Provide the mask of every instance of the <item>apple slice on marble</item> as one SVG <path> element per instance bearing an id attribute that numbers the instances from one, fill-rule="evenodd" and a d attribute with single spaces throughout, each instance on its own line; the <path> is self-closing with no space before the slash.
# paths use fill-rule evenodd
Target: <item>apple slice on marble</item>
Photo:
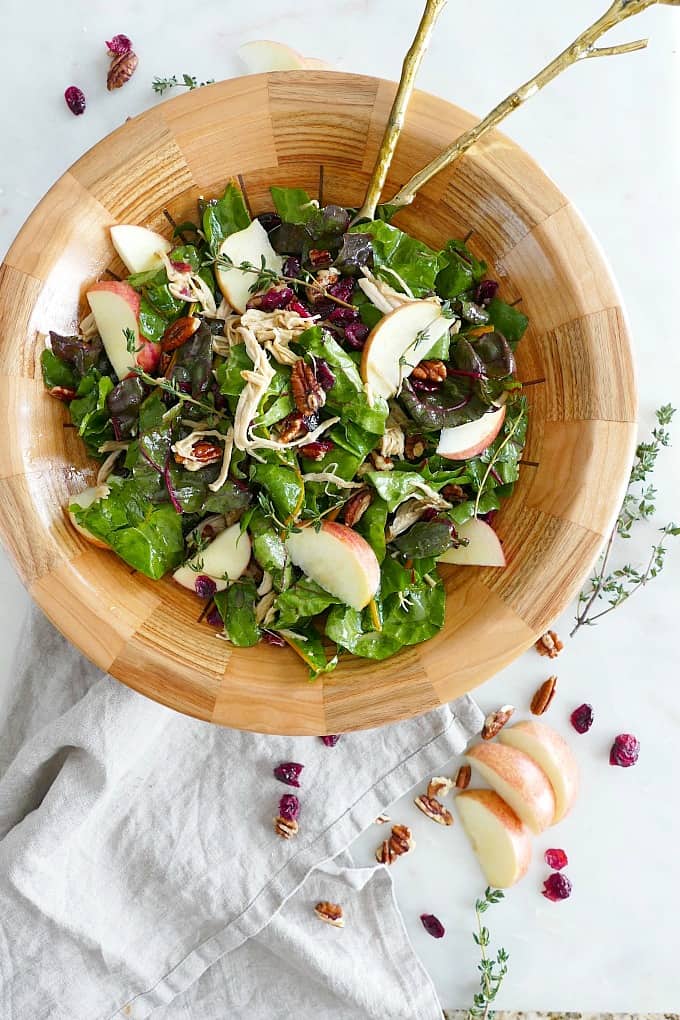
<path id="1" fill-rule="evenodd" d="M 466 460 L 479 455 L 494 441 L 501 429 L 507 412 L 504 405 L 494 411 L 486 413 L 476 420 L 453 427 L 448 427 L 441 430 L 439 441 L 436 452 L 444 458 L 454 460 Z"/>
<path id="2" fill-rule="evenodd" d="M 452 321 L 443 316 L 437 304 L 427 299 L 405 303 L 384 316 L 375 326 L 366 340 L 361 361 L 361 374 L 363 381 L 371 387 L 372 392 L 386 399 L 396 394 L 403 380 L 409 376 L 417 364 L 428 356 L 428 351 L 448 332 Z"/>
<path id="3" fill-rule="evenodd" d="M 265 73 L 270 71 L 308 69 L 328 69 L 329 65 L 323 61 L 316 58 L 306 58 L 296 51 L 283 43 L 267 40 L 255 40 L 241 45 L 237 51 L 245 65 L 249 74 Z"/>
<path id="4" fill-rule="evenodd" d="M 143 272 L 157 267 L 161 267 L 163 263 L 160 252 L 167 254 L 172 250 L 172 244 L 161 235 L 147 228 L 135 225 L 122 224 L 111 227 L 110 232 L 113 245 L 128 270 L 132 274 Z"/>
<path id="5" fill-rule="evenodd" d="M 531 859 L 532 849 L 532 840 L 529 832 L 520 819 L 504 800 L 494 791 L 482 789 L 469 789 L 460 793 L 456 799 L 456 804 L 463 826 L 489 885 L 496 888 L 507 888 L 515 884 L 525 875 Z"/>
<path id="6" fill-rule="evenodd" d="M 478 518 L 473 518 L 458 528 L 458 536 L 462 539 L 467 539 L 468 544 L 446 550 L 439 558 L 439 562 L 456 565 L 503 567 L 507 564 L 500 540 L 491 526 Z"/>
<path id="7" fill-rule="evenodd" d="M 484 741 L 470 748 L 466 756 L 467 760 L 532 831 L 538 834 L 552 824 L 555 812 L 555 798 L 551 784 L 545 773 L 527 753 L 506 745 Z"/>
<path id="8" fill-rule="evenodd" d="M 498 736 L 501 743 L 519 750 L 528 755 L 536 762 L 547 776 L 552 786 L 555 798 L 555 808 L 553 824 L 558 823 L 571 809 L 577 796 L 579 784 L 579 772 L 576 760 L 569 746 L 562 736 L 550 727 L 540 722 L 527 720 L 503 729 Z"/>
<path id="9" fill-rule="evenodd" d="M 310 526 L 290 534 L 286 540 L 286 545 L 293 564 L 297 566 L 310 578 L 331 594 L 356 610 L 362 610 L 376 594 L 380 580 L 380 567 L 372 548 L 364 538 L 345 525 L 324 521 L 318 531 Z"/>
<path id="10" fill-rule="evenodd" d="M 215 582 L 217 592 L 225 590 L 229 582 L 236 580 L 242 575 L 249 563 L 251 554 L 251 544 L 248 534 L 240 529 L 240 524 L 236 523 L 219 534 L 202 550 L 194 555 L 173 573 L 173 579 L 182 586 L 194 592 L 197 578 L 201 576 L 207 576 Z"/>
<path id="11" fill-rule="evenodd" d="M 124 281 L 102 281 L 92 285 L 87 292 L 87 297 L 108 358 L 118 378 L 123 380 L 137 364 L 148 372 L 154 371 L 160 359 L 160 346 L 140 336 L 139 319 L 141 300 L 139 293 Z"/>
<path id="12" fill-rule="evenodd" d="M 92 544 L 100 548 L 110 548 L 106 543 L 81 525 L 77 520 L 75 515 L 70 508 L 74 504 L 83 509 L 87 509 L 98 500 L 107 497 L 110 491 L 109 486 L 105 484 L 89 487 L 82 492 L 71 497 L 68 505 L 67 512 L 70 523 L 79 534 Z"/>
<path id="13" fill-rule="evenodd" d="M 246 261 L 260 269 L 263 263 L 266 268 L 280 274 L 282 270 L 283 260 L 274 250 L 271 245 L 266 231 L 258 220 L 253 220 L 249 226 L 228 236 L 222 243 L 218 254 L 227 256 L 235 267 Z M 252 296 L 250 290 L 256 275 L 236 268 L 227 269 L 221 268 L 218 262 L 215 267 L 215 277 L 223 295 L 236 311 L 243 314 L 247 303 Z"/>

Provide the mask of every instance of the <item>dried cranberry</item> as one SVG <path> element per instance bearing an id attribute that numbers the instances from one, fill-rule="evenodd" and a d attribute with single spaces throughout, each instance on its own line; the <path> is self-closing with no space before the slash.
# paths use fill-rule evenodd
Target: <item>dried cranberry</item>
<path id="1" fill-rule="evenodd" d="M 69 86 L 64 93 L 64 97 L 68 107 L 74 115 L 79 115 L 83 114 L 86 108 L 86 101 L 85 96 L 81 89 L 76 86 Z"/>
<path id="2" fill-rule="evenodd" d="M 179 272 L 185 274 L 192 273 L 193 271 L 191 264 L 181 261 L 176 261 L 170 260 L 173 267 Z"/>
<path id="3" fill-rule="evenodd" d="M 274 768 L 274 775 L 278 780 L 287 785 L 298 788 L 300 788 L 299 777 L 304 767 L 302 764 L 291 762 L 283 762 Z"/>
<path id="4" fill-rule="evenodd" d="M 421 520 L 428 523 L 434 521 L 438 516 L 438 511 L 432 507 L 427 507 L 423 512 L 421 516 Z"/>
<path id="5" fill-rule="evenodd" d="M 431 393 L 438 391 L 441 385 L 440 381 L 417 379 L 411 378 L 410 381 L 413 389 L 418 392 Z"/>
<path id="6" fill-rule="evenodd" d="M 256 218 L 267 232 L 268 233 L 281 224 L 281 218 L 276 212 L 271 211 L 258 214 Z"/>
<path id="7" fill-rule="evenodd" d="M 545 880 L 542 895 L 548 899 L 554 902 L 566 899 L 571 895 L 572 889 L 572 884 L 565 874 L 554 872 Z"/>
<path id="8" fill-rule="evenodd" d="M 329 391 L 335 384 L 336 378 L 327 362 L 321 358 L 314 358 L 314 366 L 316 378 L 325 391 Z"/>
<path id="9" fill-rule="evenodd" d="M 283 264 L 283 276 L 296 279 L 300 277 L 302 268 L 300 259 L 296 256 L 288 256 Z"/>
<path id="10" fill-rule="evenodd" d="M 434 914 L 423 914 L 419 916 L 426 931 L 434 938 L 442 938 L 445 934 L 445 928 L 439 919 Z"/>
<path id="11" fill-rule="evenodd" d="M 589 703 L 584 703 L 577 708 L 571 713 L 570 720 L 572 725 L 577 732 L 581 734 L 586 733 L 592 726 L 594 719 L 594 712 L 592 707 Z"/>
<path id="12" fill-rule="evenodd" d="M 265 312 L 271 312 L 283 308 L 293 300 L 295 296 L 291 288 L 284 284 L 278 284 L 265 293 L 256 295 L 248 301 L 247 308 L 258 308 Z"/>
<path id="13" fill-rule="evenodd" d="M 304 445 L 300 451 L 302 455 L 312 460 L 319 461 L 336 445 L 331 440 L 318 440 Z"/>
<path id="14" fill-rule="evenodd" d="M 288 821 L 293 821 L 297 819 L 300 812 L 300 804 L 298 798 L 294 795 L 286 794 L 281 797 L 279 804 L 279 816 Z"/>
<path id="15" fill-rule="evenodd" d="M 620 734 L 616 736 L 610 752 L 609 763 L 614 766 L 627 767 L 635 765 L 638 760 L 640 749 L 640 744 L 637 738 L 631 734 Z"/>
<path id="16" fill-rule="evenodd" d="M 295 299 L 288 303 L 286 310 L 295 312 L 301 317 L 310 317 L 311 313 L 299 300 Z"/>
<path id="17" fill-rule="evenodd" d="M 354 322 L 346 326 L 344 330 L 344 337 L 347 343 L 352 349 L 359 350 L 363 349 L 364 345 L 369 333 L 369 328 L 361 322 Z"/>
<path id="18" fill-rule="evenodd" d="M 321 739 L 326 746 L 330 747 L 334 747 L 338 742 L 340 738 L 340 734 L 333 734 L 329 735 L 321 736 Z"/>
<path id="19" fill-rule="evenodd" d="M 206 617 L 206 621 L 210 626 L 219 627 L 221 628 L 223 626 L 223 622 L 220 614 L 217 607 L 213 607 L 208 613 Z"/>
<path id="20" fill-rule="evenodd" d="M 561 849 L 548 849 L 545 853 L 544 858 L 548 866 L 555 871 L 559 871 L 568 865 L 568 859 L 566 853 Z"/>
<path id="21" fill-rule="evenodd" d="M 359 316 L 359 312 L 357 308 L 349 308 L 337 306 L 328 315 L 329 322 L 349 323 L 357 321 Z"/>
<path id="22" fill-rule="evenodd" d="M 286 642 L 282 637 L 274 632 L 269 630 L 263 630 L 262 634 L 264 642 L 274 647 L 286 647 Z"/>
<path id="23" fill-rule="evenodd" d="M 109 52 L 112 56 L 123 56 L 130 52 L 132 48 L 132 42 L 125 34 L 116 34 L 110 41 L 106 41 L 106 45 Z"/>
<path id="24" fill-rule="evenodd" d="M 330 285 L 327 289 L 327 293 L 338 300 L 349 302 L 352 296 L 354 289 L 354 280 L 349 277 L 340 277 L 336 282 Z"/>
<path id="25" fill-rule="evenodd" d="M 203 598 L 212 598 L 216 592 L 217 589 L 215 581 L 210 577 L 206 575 L 200 575 L 195 579 L 194 586 L 197 595 Z"/>
<path id="26" fill-rule="evenodd" d="M 488 279 L 482 281 L 477 287 L 475 291 L 474 298 L 475 302 L 479 304 L 486 304 L 492 300 L 496 295 L 499 285 L 496 281 Z"/>
<path id="27" fill-rule="evenodd" d="M 487 512 L 479 515 L 479 519 L 490 525 L 492 525 L 498 513 L 498 510 L 491 510 Z"/>

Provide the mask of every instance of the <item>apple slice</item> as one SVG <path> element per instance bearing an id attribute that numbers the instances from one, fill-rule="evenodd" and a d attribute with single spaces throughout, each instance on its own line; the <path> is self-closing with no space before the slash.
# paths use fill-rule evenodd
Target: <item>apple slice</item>
<path id="1" fill-rule="evenodd" d="M 473 518 L 458 528 L 458 534 L 460 538 L 469 540 L 467 545 L 448 549 L 439 558 L 439 562 L 457 565 L 503 567 L 507 564 L 501 543 L 496 533 L 490 525 L 477 518 Z"/>
<path id="2" fill-rule="evenodd" d="M 293 564 L 301 568 L 304 573 L 327 591 L 357 611 L 363 609 L 376 594 L 380 579 L 380 567 L 372 548 L 364 538 L 345 525 L 324 521 L 319 531 L 310 526 L 290 535 L 285 542 Z"/>
<path id="3" fill-rule="evenodd" d="M 203 576 L 209 577 L 215 582 L 217 592 L 226 589 L 228 582 L 236 580 L 242 575 L 250 560 L 251 552 L 251 544 L 247 532 L 241 532 L 240 524 L 236 523 L 222 532 L 207 546 L 188 560 L 173 573 L 174 580 L 185 588 L 195 591 L 195 584 L 198 577 Z"/>
<path id="4" fill-rule="evenodd" d="M 118 254 L 131 274 L 147 271 L 163 264 L 160 252 L 169 253 L 172 249 L 172 244 L 156 232 L 140 226 L 124 224 L 111 227 L 110 231 L 112 243 Z"/>
<path id="5" fill-rule="evenodd" d="M 476 456 L 483 452 L 495 439 L 503 425 L 506 414 L 505 406 L 501 406 L 495 411 L 486 413 L 479 419 L 456 426 L 442 429 L 436 452 L 444 458 L 454 460 L 465 460 Z"/>
<path id="6" fill-rule="evenodd" d="M 515 884 L 526 874 L 532 854 L 532 843 L 530 834 L 516 814 L 496 792 L 483 789 L 473 789 L 461 792 L 456 799 L 456 804 L 462 823 L 488 884 L 496 888 L 507 888 Z"/>
<path id="7" fill-rule="evenodd" d="M 369 385 L 374 393 L 386 399 L 396 394 L 403 380 L 410 375 L 415 365 L 427 357 L 428 352 L 437 341 L 448 332 L 452 321 L 442 315 L 438 305 L 428 300 L 417 300 L 400 306 L 383 317 L 372 330 L 364 346 L 361 363 L 361 374 L 363 381 Z M 419 341 L 419 334 L 426 334 L 426 338 Z"/>
<path id="8" fill-rule="evenodd" d="M 137 349 L 140 345 L 139 322 L 139 314 L 141 301 L 139 293 L 127 283 L 116 281 L 101 281 L 91 286 L 87 293 L 87 298 L 93 313 L 107 355 L 119 380 L 128 375 L 137 362 Z M 126 333 L 130 336 L 129 344 Z"/>
<path id="9" fill-rule="evenodd" d="M 501 731 L 498 738 L 503 744 L 518 749 L 531 757 L 546 774 L 553 788 L 555 800 L 554 824 L 561 820 L 571 809 L 577 796 L 579 783 L 579 772 L 577 762 L 568 744 L 559 733 L 542 723 L 533 721 L 523 721 Z"/>
<path id="10" fill-rule="evenodd" d="M 518 816 L 534 833 L 539 834 L 552 823 L 555 812 L 555 798 L 552 787 L 545 773 L 530 756 L 513 747 L 487 741 L 476 745 L 468 751 L 466 758 L 479 772 L 482 777 L 506 802 Z"/>
<path id="11" fill-rule="evenodd" d="M 222 243 L 218 254 L 227 256 L 236 267 L 243 262 L 248 262 L 260 269 L 264 259 L 264 265 L 277 273 L 282 273 L 283 260 L 272 248 L 266 231 L 258 220 L 253 220 L 249 226 L 228 236 Z M 254 274 L 237 269 L 220 269 L 217 263 L 215 270 L 216 280 L 226 300 L 241 314 L 245 311 L 247 302 L 252 296 L 249 289 L 254 281 Z"/>
<path id="12" fill-rule="evenodd" d="M 100 548 L 109 548 L 109 545 L 78 523 L 75 514 L 70 510 L 70 506 L 75 504 L 83 509 L 87 509 L 95 502 L 100 499 L 107 497 L 110 491 L 109 486 L 105 484 L 102 484 L 97 486 L 89 487 L 82 492 L 71 497 L 68 504 L 67 512 L 69 520 L 74 529 L 82 535 L 87 541 Z"/>

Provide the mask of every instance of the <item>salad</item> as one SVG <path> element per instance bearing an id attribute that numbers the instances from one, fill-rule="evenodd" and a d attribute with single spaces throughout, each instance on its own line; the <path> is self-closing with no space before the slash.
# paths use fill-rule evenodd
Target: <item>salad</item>
<path id="1" fill-rule="evenodd" d="M 353 211 L 337 205 L 320 206 L 302 189 L 271 187 L 273 210 L 252 218 L 240 187 L 231 181 L 221 198 L 199 201 L 197 221 L 174 225 L 172 240 L 140 226 L 111 227 L 112 242 L 130 275 L 93 283 L 86 292 L 90 310 L 72 337 L 52 333 L 41 357 L 44 382 L 50 393 L 68 404 L 71 422 L 99 467 L 96 484 L 71 499 L 67 515 L 83 537 L 115 552 L 126 564 L 156 581 L 168 574 L 204 602 L 202 618 L 235 645 L 288 644 L 306 661 L 313 677 L 333 669 L 344 652 L 379 660 L 433 636 L 445 622 L 445 588 L 438 564 L 503 566 L 506 559 L 491 523 L 494 512 L 513 490 L 526 431 L 526 402 L 516 375 L 514 351 L 528 324 L 524 314 L 498 297 L 498 286 L 464 241 L 454 239 L 435 251 L 390 222 L 390 207 L 379 207 L 379 219 L 351 225 Z"/>

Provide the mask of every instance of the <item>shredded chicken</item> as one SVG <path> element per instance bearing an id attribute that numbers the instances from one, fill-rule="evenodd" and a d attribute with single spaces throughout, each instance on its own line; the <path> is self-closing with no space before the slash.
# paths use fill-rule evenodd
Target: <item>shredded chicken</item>
<path id="1" fill-rule="evenodd" d="M 272 576 L 268 571 L 264 571 L 262 579 L 257 589 L 257 594 L 262 597 L 269 593 L 272 589 L 273 585 L 273 580 Z"/>
<path id="2" fill-rule="evenodd" d="M 276 591 L 270 590 L 262 596 L 255 607 L 255 620 L 258 625 L 264 625 L 271 621 L 266 618 L 269 616 L 277 596 Z"/>
<path id="3" fill-rule="evenodd" d="M 111 474 L 114 469 L 117 460 L 122 450 L 118 449 L 111 452 L 101 465 L 96 478 L 96 485 L 98 486 L 103 484 Z"/>
<path id="4" fill-rule="evenodd" d="M 242 328 L 249 328 L 260 344 L 281 364 L 292 365 L 300 358 L 289 349 L 289 344 L 314 323 L 318 317 L 304 317 L 294 311 L 283 309 L 267 312 L 253 308 L 245 311 L 241 316 L 231 315 L 225 319 L 224 335 L 225 339 L 216 336 L 213 341 L 213 348 L 217 354 L 227 355 L 231 347 L 243 342 Z"/>
<path id="5" fill-rule="evenodd" d="M 387 420 L 384 433 L 381 440 L 380 450 L 380 454 L 385 458 L 395 457 L 401 459 L 404 454 L 405 436 L 399 424 L 390 415 Z"/>
<path id="6" fill-rule="evenodd" d="M 79 333 L 82 338 L 87 340 L 93 337 L 98 332 L 94 314 L 91 312 L 83 318 L 79 326 Z"/>
<path id="7" fill-rule="evenodd" d="M 326 483 L 330 483 L 340 488 L 348 489 L 359 488 L 364 488 L 363 483 L 357 482 L 347 481 L 331 471 L 324 471 L 322 472 L 315 472 L 303 474 L 302 477 L 303 481 Z M 329 465 L 329 467 L 334 467 L 337 465 Z"/>
<path id="8" fill-rule="evenodd" d="M 220 490 L 227 480 L 230 466 L 234 443 L 234 431 L 231 426 L 224 437 L 225 444 L 222 462 L 218 477 L 208 487 L 211 491 L 216 492 Z"/>
<path id="9" fill-rule="evenodd" d="M 98 449 L 99 453 L 108 453 L 114 451 L 118 451 L 127 450 L 131 443 L 127 441 L 109 440 L 103 443 Z"/>
<path id="10" fill-rule="evenodd" d="M 190 472 L 194 472 L 199 470 L 205 466 L 205 462 L 194 457 L 193 450 L 194 444 L 200 440 L 210 436 L 213 436 L 221 440 L 226 439 L 223 434 L 213 429 L 196 429 L 183 439 L 179 440 L 170 447 L 172 451 L 181 461 L 182 465 Z"/>
<path id="11" fill-rule="evenodd" d="M 427 508 L 431 507 L 431 503 L 427 499 L 411 498 L 400 505 L 391 524 L 386 532 L 386 540 L 389 542 L 407 530 L 421 518 Z"/>
<path id="12" fill-rule="evenodd" d="M 234 444 L 238 450 L 250 451 L 254 446 L 249 434 L 251 424 L 257 413 L 259 404 L 267 390 L 275 374 L 263 349 L 258 342 L 252 330 L 239 326 L 247 354 L 253 362 L 253 370 L 244 370 L 241 374 L 247 383 L 240 395 L 234 415 Z"/>
<path id="13" fill-rule="evenodd" d="M 400 283 L 404 286 L 408 293 L 401 293 L 384 281 L 379 279 L 365 267 L 362 267 L 363 278 L 358 281 L 361 289 L 371 302 L 381 311 L 386 314 L 403 305 L 419 299 L 414 298 L 399 275 L 394 273 Z M 441 302 L 436 298 L 427 298 L 438 306 Z"/>
<path id="14" fill-rule="evenodd" d="M 212 318 L 217 318 L 217 309 L 212 291 L 205 282 L 198 274 L 191 272 L 183 272 L 177 269 L 165 253 L 159 252 L 163 260 L 169 282 L 168 289 L 173 296 L 181 300 L 199 304 L 205 317 Z"/>

